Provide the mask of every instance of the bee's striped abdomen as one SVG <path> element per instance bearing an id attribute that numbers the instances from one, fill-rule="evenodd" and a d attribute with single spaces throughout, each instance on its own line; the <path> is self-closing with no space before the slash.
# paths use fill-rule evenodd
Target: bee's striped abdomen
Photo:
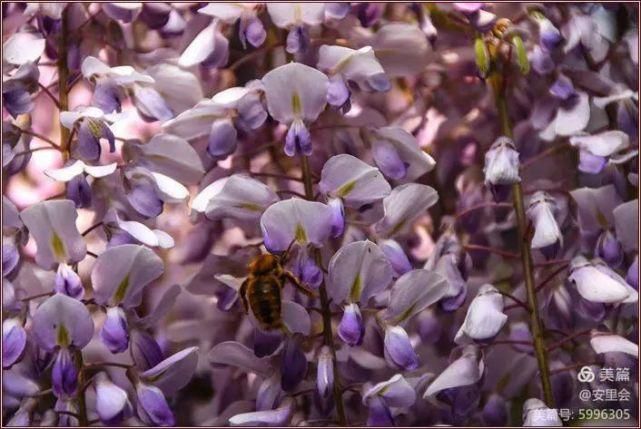
<path id="1" fill-rule="evenodd" d="M 277 279 L 273 276 L 265 276 L 254 283 L 248 297 L 249 303 L 255 317 L 266 329 L 275 329 L 281 326 L 281 303 L 280 288 Z"/>

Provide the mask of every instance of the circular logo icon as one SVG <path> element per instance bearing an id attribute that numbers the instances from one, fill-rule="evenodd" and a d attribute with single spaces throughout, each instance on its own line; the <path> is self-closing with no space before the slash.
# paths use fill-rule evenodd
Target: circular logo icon
<path id="1" fill-rule="evenodd" d="M 591 368 L 588 366 L 583 366 L 578 373 L 577 378 L 580 382 L 584 383 L 588 383 L 594 381 L 595 377 L 595 375 Z"/>

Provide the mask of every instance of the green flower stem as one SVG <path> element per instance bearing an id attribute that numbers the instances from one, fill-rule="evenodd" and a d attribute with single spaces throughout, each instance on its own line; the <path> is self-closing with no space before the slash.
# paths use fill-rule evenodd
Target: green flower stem
<path id="1" fill-rule="evenodd" d="M 330 348 L 332 355 L 334 377 L 333 394 L 340 427 L 341 426 L 347 426 L 347 421 L 345 413 L 345 409 L 342 397 L 341 384 L 341 380 L 337 365 L 336 350 L 332 328 L 332 316 L 329 299 L 324 281 L 323 281 L 319 288 L 322 311 L 324 344 Z M 305 193 L 307 200 L 314 200 L 314 196 L 311 170 L 310 172 L 309 159 L 305 156 L 301 156 L 301 162 Z M 323 266 L 319 249 L 314 248 L 313 251 L 316 263 L 319 267 Z"/>
<path id="2" fill-rule="evenodd" d="M 537 360 L 544 401 L 549 407 L 554 408 L 554 401 L 550 376 L 550 371 L 546 347 L 543 335 L 543 327 L 540 317 L 534 279 L 534 267 L 532 259 L 528 226 L 525 210 L 522 184 L 519 182 L 512 185 L 513 204 L 517 219 L 520 249 L 520 255 L 530 312 L 530 328 L 532 332 L 535 354 Z M 510 122 L 505 94 L 505 86 L 502 81 L 505 78 L 499 75 L 493 77 L 500 82 L 491 82 L 494 94 L 502 134 L 508 137 L 513 138 L 512 126 Z"/>

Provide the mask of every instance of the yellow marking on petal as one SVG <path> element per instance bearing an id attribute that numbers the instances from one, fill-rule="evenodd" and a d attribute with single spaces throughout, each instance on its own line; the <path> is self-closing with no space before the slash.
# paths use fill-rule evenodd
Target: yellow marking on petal
<path id="1" fill-rule="evenodd" d="M 100 139 L 102 135 L 102 124 L 100 121 L 90 118 L 86 118 L 87 124 L 89 129 L 91 133 L 96 139 Z"/>
<path id="2" fill-rule="evenodd" d="M 59 327 L 58 325 L 57 335 L 57 339 L 56 341 L 57 345 L 64 347 L 68 347 L 70 344 L 69 334 L 67 330 L 64 326 L 60 325 Z"/>
<path id="3" fill-rule="evenodd" d="M 302 103 L 300 97 L 295 91 L 292 96 L 291 105 L 292 103 L 292 108 L 294 115 L 294 116 L 298 116 L 301 114 L 302 110 Z"/>
<path id="4" fill-rule="evenodd" d="M 124 298 L 127 290 L 129 286 L 129 274 L 127 274 L 123 279 L 119 285 L 116 291 L 114 296 L 116 303 L 120 303 Z"/>
<path id="5" fill-rule="evenodd" d="M 412 313 L 413 312 L 416 305 L 416 303 L 415 303 L 407 309 L 400 315 L 398 316 L 396 320 L 396 324 L 399 324 L 407 319 Z"/>
<path id="6" fill-rule="evenodd" d="M 360 274 L 361 273 L 358 273 L 355 278 L 351 287 L 350 294 L 350 298 L 352 302 L 355 302 L 359 300 L 362 290 L 362 280 Z"/>
<path id="7" fill-rule="evenodd" d="M 356 183 L 356 181 L 350 181 L 341 186 L 337 191 L 337 196 L 342 198 L 349 194 L 355 187 Z"/>
<path id="8" fill-rule="evenodd" d="M 596 219 L 599 225 L 604 229 L 608 229 L 609 227 L 609 223 L 607 219 L 603 213 L 598 209 L 596 211 Z"/>
<path id="9" fill-rule="evenodd" d="M 295 237 L 296 241 L 300 243 L 304 243 L 307 242 L 307 238 L 306 233 L 302 225 L 298 224 L 296 226 L 295 233 Z"/>
<path id="10" fill-rule="evenodd" d="M 51 246 L 55 259 L 60 262 L 66 260 L 66 252 L 64 244 L 59 236 L 54 232 L 50 242 Z"/>
<path id="11" fill-rule="evenodd" d="M 235 206 L 238 208 L 256 212 L 260 212 L 264 209 L 259 205 L 254 203 L 240 203 Z"/>

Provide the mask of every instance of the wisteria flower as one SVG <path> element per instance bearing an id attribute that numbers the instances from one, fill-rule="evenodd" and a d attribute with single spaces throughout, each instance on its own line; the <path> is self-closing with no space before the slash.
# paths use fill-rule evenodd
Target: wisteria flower
<path id="1" fill-rule="evenodd" d="M 308 156 L 312 153 L 312 146 L 311 135 L 305 124 L 317 119 L 324 109 L 326 104 L 327 87 L 329 82 L 327 76 L 314 68 L 298 63 L 290 63 L 272 70 L 261 79 L 264 85 L 267 105 L 269 113 L 273 118 L 289 127 L 286 137 L 285 146 L 285 152 L 289 157 L 301 153 Z"/>

